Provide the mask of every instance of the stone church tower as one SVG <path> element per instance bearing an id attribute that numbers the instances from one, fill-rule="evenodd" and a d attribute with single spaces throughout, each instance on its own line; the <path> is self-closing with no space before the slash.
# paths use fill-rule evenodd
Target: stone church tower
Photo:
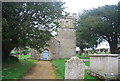
<path id="1" fill-rule="evenodd" d="M 76 18 L 76 14 L 74 14 L 71 16 L 64 17 L 58 20 L 60 26 L 57 30 L 57 36 L 50 39 L 52 40 L 48 41 L 49 46 L 44 48 L 43 53 L 38 55 L 39 54 L 33 55 L 34 57 L 32 58 L 43 60 L 49 60 L 56 59 L 65 58 L 69 58 L 75 55 L 76 53 L 76 32 L 74 23 L 75 23 Z"/>
<path id="2" fill-rule="evenodd" d="M 68 58 L 73 56 L 74 54 L 75 56 L 76 50 L 75 52 L 76 44 L 76 32 L 74 24 L 75 22 L 75 16 L 73 13 L 73 16 L 68 16 L 64 18 L 61 18 L 59 21 L 60 27 L 58 29 L 58 36 L 55 38 L 60 41 L 61 46 L 60 50 L 60 54 L 59 54 L 61 58 Z"/>

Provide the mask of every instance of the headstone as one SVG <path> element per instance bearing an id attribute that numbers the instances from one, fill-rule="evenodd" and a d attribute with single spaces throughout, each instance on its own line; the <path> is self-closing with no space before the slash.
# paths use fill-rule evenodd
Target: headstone
<path id="1" fill-rule="evenodd" d="M 120 75 L 119 66 L 119 62 L 120 60 L 117 58 L 119 58 L 119 54 L 89 54 L 90 58 L 90 69 L 88 74 L 95 77 L 102 79 L 105 79 L 107 81 L 109 78 L 109 81 L 120 81 L 120 78 L 119 73 Z"/>
<path id="2" fill-rule="evenodd" d="M 77 57 L 73 56 L 75 57 L 72 57 L 69 61 L 68 59 L 65 65 L 65 79 L 84 79 L 84 75 L 85 65 L 82 60 Z"/>

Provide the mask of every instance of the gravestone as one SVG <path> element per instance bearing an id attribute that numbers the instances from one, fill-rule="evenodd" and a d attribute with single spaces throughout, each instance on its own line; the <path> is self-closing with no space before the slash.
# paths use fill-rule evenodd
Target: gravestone
<path id="1" fill-rule="evenodd" d="M 65 79 L 84 79 L 84 75 L 85 65 L 82 60 L 77 57 L 72 57 L 69 61 L 68 59 L 65 65 Z"/>
<path id="2" fill-rule="evenodd" d="M 119 67 L 120 69 L 119 65 L 120 61 L 119 58 L 119 54 L 92 54 L 88 55 L 90 56 L 90 69 L 88 74 L 95 77 L 102 79 L 105 79 L 107 81 L 107 80 L 114 81 L 120 81 L 120 72 Z"/>

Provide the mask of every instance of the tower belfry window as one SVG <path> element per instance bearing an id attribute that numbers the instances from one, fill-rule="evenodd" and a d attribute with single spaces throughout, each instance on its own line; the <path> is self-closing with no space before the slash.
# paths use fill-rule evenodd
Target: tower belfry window
<path id="1" fill-rule="evenodd" d="M 68 23 L 68 21 L 65 22 Z"/>

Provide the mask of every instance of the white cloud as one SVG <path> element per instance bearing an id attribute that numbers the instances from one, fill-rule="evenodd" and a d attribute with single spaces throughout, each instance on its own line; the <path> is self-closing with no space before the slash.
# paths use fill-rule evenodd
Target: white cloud
<path id="1" fill-rule="evenodd" d="M 67 9 L 66 7 L 66 11 L 70 12 L 71 13 L 79 13 L 77 12 L 81 11 L 85 9 L 89 9 L 96 8 L 99 6 L 110 5 L 117 4 L 120 0 L 61 0 L 67 3 L 64 5 L 68 7 Z"/>

